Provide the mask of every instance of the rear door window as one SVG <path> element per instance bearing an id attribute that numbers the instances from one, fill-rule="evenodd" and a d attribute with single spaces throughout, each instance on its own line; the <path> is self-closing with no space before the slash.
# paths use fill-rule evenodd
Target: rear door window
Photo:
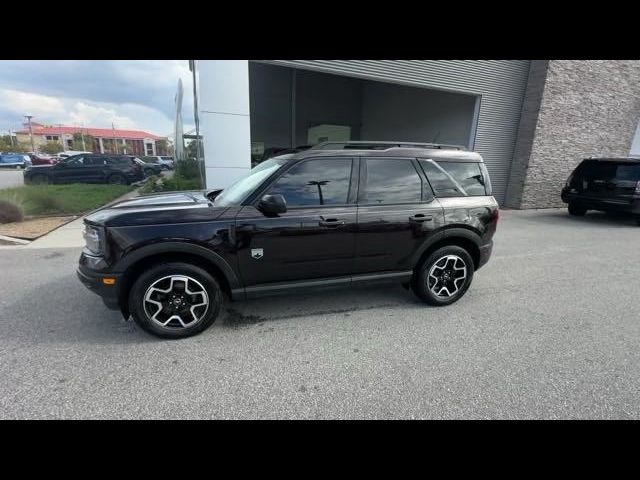
<path id="1" fill-rule="evenodd" d="M 405 159 L 379 159 L 367 158 L 366 163 L 366 179 L 364 189 L 361 189 L 359 204 L 395 204 L 418 203 L 422 202 L 422 181 L 411 160 Z"/>

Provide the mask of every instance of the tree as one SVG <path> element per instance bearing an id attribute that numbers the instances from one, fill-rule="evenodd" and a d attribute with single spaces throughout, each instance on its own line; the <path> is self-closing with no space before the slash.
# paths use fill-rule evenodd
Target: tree
<path id="1" fill-rule="evenodd" d="M 96 139 L 92 136 L 88 134 L 83 134 L 79 132 L 73 133 L 73 140 L 72 149 L 78 151 L 95 151 Z M 83 144 L 83 136 L 84 138 L 84 147 Z"/>
<path id="2" fill-rule="evenodd" d="M 161 139 L 156 142 L 156 146 L 158 151 L 166 152 L 166 155 L 172 155 L 173 153 L 173 149 L 166 139 Z"/>
<path id="3" fill-rule="evenodd" d="M 44 153 L 51 154 L 56 154 L 64 150 L 62 144 L 56 141 L 48 141 L 44 146 L 39 149 Z"/>
<path id="4" fill-rule="evenodd" d="M 197 150 L 197 144 L 196 142 L 200 141 L 200 154 L 202 159 L 204 155 L 203 145 L 201 140 L 193 140 L 186 146 L 185 151 L 185 158 L 196 158 Z"/>

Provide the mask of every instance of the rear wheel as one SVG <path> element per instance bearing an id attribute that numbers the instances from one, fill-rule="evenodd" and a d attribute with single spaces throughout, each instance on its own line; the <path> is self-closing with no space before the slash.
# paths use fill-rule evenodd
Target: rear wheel
<path id="1" fill-rule="evenodd" d="M 158 265 L 145 272 L 135 281 L 129 297 L 129 309 L 135 322 L 143 329 L 157 336 L 168 338 L 179 338 L 191 336 L 200 333 L 211 325 L 219 314 L 223 297 L 218 282 L 206 271 L 192 264 L 179 262 L 172 262 Z"/>
<path id="2" fill-rule="evenodd" d="M 568 211 L 570 215 L 577 216 L 583 216 L 586 214 L 587 210 L 586 208 L 576 205 L 578 204 L 573 203 L 569 203 L 568 207 Z"/>
<path id="3" fill-rule="evenodd" d="M 41 185 L 49 184 L 50 182 L 49 178 L 47 175 L 41 174 L 36 174 L 31 177 L 31 182 L 32 184 Z"/>
<path id="4" fill-rule="evenodd" d="M 113 174 L 108 177 L 107 182 L 108 183 L 114 185 L 126 185 L 129 183 L 128 182 L 125 176 L 120 174 Z"/>
<path id="5" fill-rule="evenodd" d="M 417 296 L 427 303 L 436 306 L 444 306 L 454 303 L 464 295 L 470 286 L 473 278 L 474 270 L 473 260 L 469 253 L 462 247 L 452 245 L 440 248 L 430 254 L 416 270 L 412 282 L 412 289 Z"/>

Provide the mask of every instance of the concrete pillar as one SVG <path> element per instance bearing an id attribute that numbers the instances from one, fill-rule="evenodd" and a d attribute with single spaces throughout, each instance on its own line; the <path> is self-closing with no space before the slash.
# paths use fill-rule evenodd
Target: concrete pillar
<path id="1" fill-rule="evenodd" d="M 249 107 L 249 73 L 247 60 L 210 60 L 206 61 L 198 61 L 198 84 L 200 119 L 200 133 L 203 139 L 207 188 L 224 188 L 249 171 L 251 166 L 250 114 Z"/>
<path id="2" fill-rule="evenodd" d="M 99 140 L 99 145 L 100 153 L 103 154 L 104 154 L 104 147 L 103 140 L 101 137 L 97 140 Z"/>

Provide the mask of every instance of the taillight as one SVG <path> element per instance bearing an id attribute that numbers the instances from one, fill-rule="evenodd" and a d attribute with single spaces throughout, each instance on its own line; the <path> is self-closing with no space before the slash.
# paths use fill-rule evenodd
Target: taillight
<path id="1" fill-rule="evenodd" d="M 571 173 L 566 182 L 566 186 L 569 187 L 570 187 L 572 180 L 574 176 L 574 173 Z"/>
<path id="2" fill-rule="evenodd" d="M 496 208 L 493 214 L 492 220 L 492 224 L 493 223 L 497 225 L 500 216 L 499 209 L 500 208 Z"/>

